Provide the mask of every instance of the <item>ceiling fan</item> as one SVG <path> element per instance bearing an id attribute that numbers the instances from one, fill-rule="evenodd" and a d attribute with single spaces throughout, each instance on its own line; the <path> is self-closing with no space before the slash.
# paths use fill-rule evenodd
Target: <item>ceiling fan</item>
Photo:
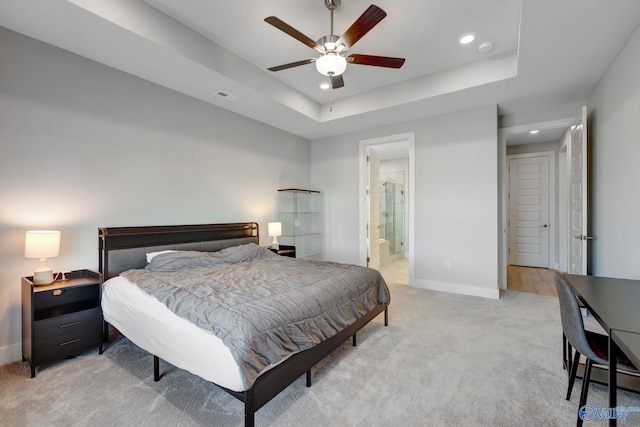
<path id="1" fill-rule="evenodd" d="M 296 29 L 274 16 L 266 17 L 265 21 L 318 52 L 320 56 L 269 68 L 270 71 L 278 71 L 308 64 L 315 63 L 318 72 L 329 77 L 333 90 L 345 86 L 342 74 L 346 69 L 347 63 L 392 68 L 400 68 L 405 63 L 405 58 L 400 58 L 358 54 L 354 53 L 349 54 L 348 50 L 387 15 L 382 9 L 374 5 L 369 6 L 365 11 L 340 37 L 333 34 L 333 12 L 340 4 L 341 0 L 324 0 L 325 5 L 331 12 L 331 23 L 330 34 L 322 37 L 316 42 Z"/>

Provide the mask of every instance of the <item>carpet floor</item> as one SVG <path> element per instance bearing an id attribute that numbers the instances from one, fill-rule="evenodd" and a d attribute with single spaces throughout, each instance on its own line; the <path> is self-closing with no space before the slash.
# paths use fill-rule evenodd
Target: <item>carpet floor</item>
<path id="1" fill-rule="evenodd" d="M 392 296 L 388 327 L 384 327 L 381 315 L 358 333 L 358 347 L 352 347 L 350 339 L 313 368 L 313 386 L 306 389 L 304 375 L 256 413 L 256 426 L 571 426 L 576 422 L 581 381 L 576 381 L 571 401 L 564 400 L 568 375 L 562 367 L 561 330 L 557 297 L 506 291 L 498 301 L 430 291 L 390 284 Z M 152 357 L 119 335 L 100 356 L 93 349 L 79 356 L 40 367 L 36 378 L 31 380 L 27 363 L 16 362 L 0 367 L 0 426 L 243 426 L 243 404 L 212 384 L 161 361 L 162 380 L 153 383 Z M 596 408 L 607 408 L 607 387 L 594 383 L 590 388 L 588 403 Z M 619 406 L 640 407 L 640 395 L 620 390 L 618 396 Z M 640 425 L 640 413 L 631 413 L 622 426 Z M 605 420 L 596 420 L 584 426 L 606 425 Z"/>

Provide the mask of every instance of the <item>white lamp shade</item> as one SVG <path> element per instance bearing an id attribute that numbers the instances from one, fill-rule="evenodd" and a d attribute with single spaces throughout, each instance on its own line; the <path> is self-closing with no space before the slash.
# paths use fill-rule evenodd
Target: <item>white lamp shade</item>
<path id="1" fill-rule="evenodd" d="M 25 249 L 24 256 L 27 258 L 45 258 L 54 257 L 59 255 L 60 239 L 60 231 L 41 230 L 43 231 L 27 231 L 25 239 Z"/>
<path id="2" fill-rule="evenodd" d="M 342 74 L 346 70 L 347 64 L 346 59 L 342 56 L 331 53 L 328 53 L 318 58 L 315 62 L 317 70 L 320 73 L 327 76 L 332 75 L 337 76 Z"/>
<path id="3" fill-rule="evenodd" d="M 268 235 L 273 237 L 273 236 L 277 237 L 282 235 L 282 226 L 281 222 L 269 222 L 268 225 Z"/>

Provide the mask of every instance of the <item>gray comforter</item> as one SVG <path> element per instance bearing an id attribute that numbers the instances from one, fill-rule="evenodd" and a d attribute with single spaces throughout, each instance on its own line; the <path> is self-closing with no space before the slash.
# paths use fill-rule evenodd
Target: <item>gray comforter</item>
<path id="1" fill-rule="evenodd" d="M 143 269 L 126 271 L 120 274 L 154 297 L 175 313 L 204 329 L 210 330 L 226 344 L 243 373 L 245 389 L 249 389 L 260 374 L 289 356 L 318 344 L 353 323 L 379 303 L 389 303 L 390 295 L 384 280 L 376 270 L 352 265 L 296 259 L 280 256 L 260 246 L 249 244 L 211 253 L 183 251 L 158 255 Z"/>

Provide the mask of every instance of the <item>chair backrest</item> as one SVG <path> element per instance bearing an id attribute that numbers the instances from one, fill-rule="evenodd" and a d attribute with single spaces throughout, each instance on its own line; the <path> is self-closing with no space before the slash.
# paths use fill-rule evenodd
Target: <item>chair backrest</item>
<path id="1" fill-rule="evenodd" d="M 565 277 L 558 273 L 554 273 L 554 278 L 559 300 L 562 326 L 564 334 L 571 345 L 581 354 L 588 358 L 600 363 L 601 358 L 595 354 L 590 345 L 587 338 L 581 313 L 576 294 L 566 281 Z"/>

